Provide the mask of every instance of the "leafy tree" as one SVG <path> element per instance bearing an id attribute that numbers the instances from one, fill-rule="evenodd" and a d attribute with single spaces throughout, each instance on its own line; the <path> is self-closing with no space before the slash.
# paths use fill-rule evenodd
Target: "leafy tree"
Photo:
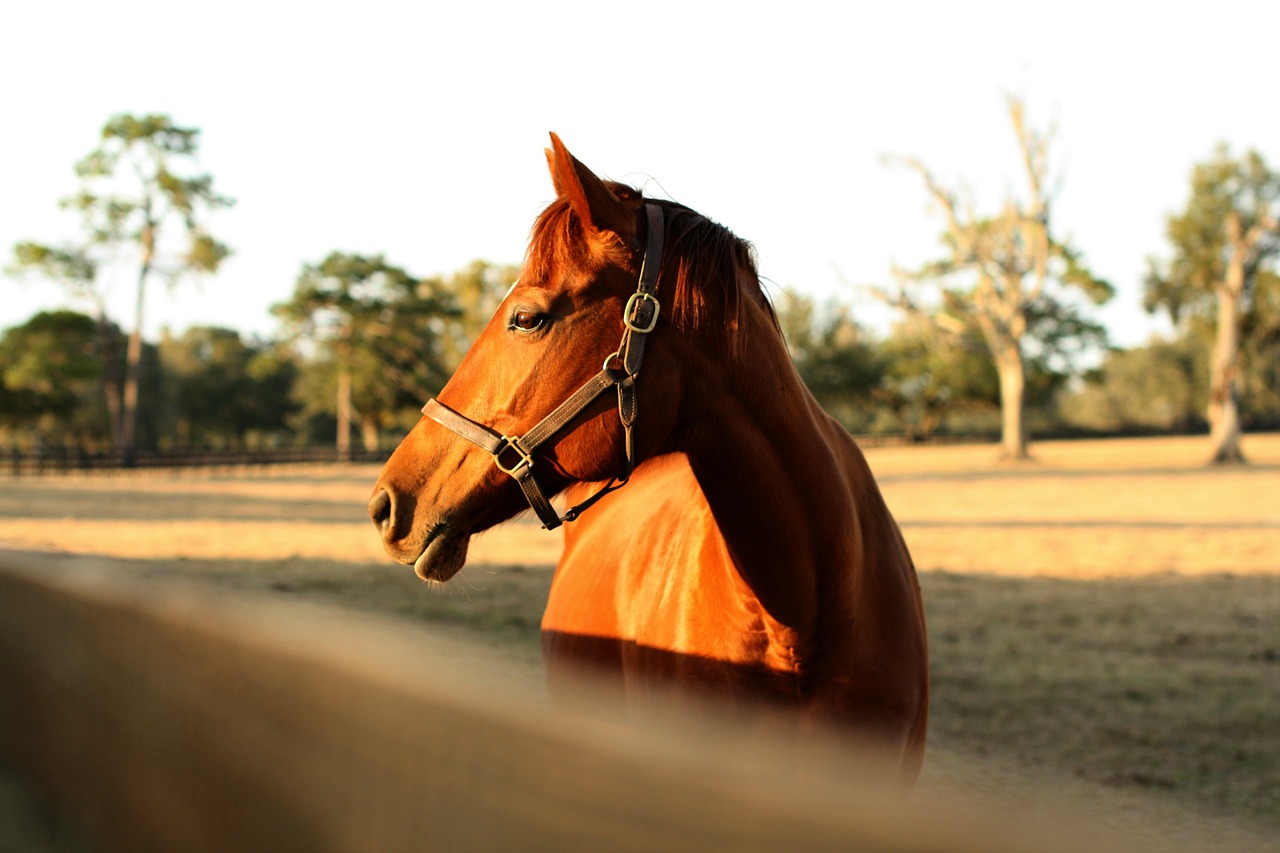
<path id="1" fill-rule="evenodd" d="M 286 346 L 273 342 L 254 347 L 254 352 L 246 367 L 246 373 L 253 384 L 253 396 L 248 418 L 248 427 L 258 433 L 263 440 L 277 445 L 291 433 L 291 422 L 298 409 L 293 393 L 299 374 L 297 362 Z"/>
<path id="2" fill-rule="evenodd" d="M 35 243 L 21 243 L 15 249 L 17 264 L 36 268 L 73 286 L 92 290 L 99 268 L 125 255 L 136 264 L 136 291 L 134 321 L 128 344 L 117 441 L 128 465 L 136 449 L 140 378 L 143 356 L 142 325 L 147 285 L 157 275 L 172 284 L 185 274 L 214 272 L 229 253 L 227 247 L 208 234 L 204 221 L 212 211 L 232 205 L 233 201 L 214 192 L 212 178 L 194 167 L 200 130 L 177 125 L 167 115 L 151 114 L 139 117 L 122 113 L 105 122 L 99 146 L 75 165 L 82 184 L 79 192 L 62 203 L 81 214 L 86 234 L 82 245 L 54 248 Z"/>
<path id="3" fill-rule="evenodd" d="M 1082 387 L 1072 392 L 1063 408 L 1068 424 L 1099 432 L 1184 432 L 1202 425 L 1203 400 L 1207 397 L 1207 367 L 1204 348 L 1193 336 L 1185 335 L 1173 341 L 1156 340 L 1143 347 L 1111 351 L 1101 365 L 1087 375 Z"/>
<path id="4" fill-rule="evenodd" d="M 1191 178 L 1191 192 L 1184 211 L 1167 219 L 1167 236 L 1174 249 L 1172 258 L 1163 262 L 1150 259 L 1143 300 L 1148 310 L 1164 309 L 1174 321 L 1193 329 L 1198 324 L 1210 324 L 1215 328 L 1211 355 L 1208 411 L 1214 464 L 1244 462 L 1240 444 L 1241 428 L 1240 395 L 1245 353 L 1273 348 L 1280 333 L 1280 311 L 1275 310 L 1279 283 L 1274 261 L 1280 253 L 1280 175 L 1270 169 L 1257 151 L 1249 151 L 1237 160 L 1225 144 L 1219 146 L 1210 160 L 1194 167 Z"/>
<path id="5" fill-rule="evenodd" d="M 54 247 L 30 241 L 16 243 L 13 250 L 13 261 L 6 271 L 17 276 L 32 274 L 60 283 L 73 298 L 87 300 L 93 307 L 97 331 L 97 352 L 103 363 L 98 386 L 108 413 L 112 441 L 118 448 L 121 398 L 120 387 L 120 372 L 117 355 L 122 349 L 118 347 L 119 329 L 106 315 L 104 292 L 99 285 L 98 264 L 85 246 L 68 246 Z"/>
<path id="6" fill-rule="evenodd" d="M 274 347 L 244 341 L 236 330 L 212 327 L 191 327 L 180 338 L 167 338 L 160 343 L 159 352 L 167 387 L 167 398 L 172 426 L 169 431 L 180 447 L 225 448 L 239 449 L 247 446 L 250 433 L 262 434 L 283 431 L 294 408 L 290 392 L 296 369 L 290 360 L 280 358 Z"/>
<path id="7" fill-rule="evenodd" d="M 880 346 L 880 356 L 885 366 L 884 375 L 875 395 L 877 403 L 892 412 L 902 430 L 912 437 L 926 438 L 934 434 L 949 418 L 962 413 L 998 412 L 998 379 L 980 334 L 974 325 L 969 325 L 962 334 L 943 333 L 931 323 L 909 316 Z"/>
<path id="8" fill-rule="evenodd" d="M 785 291 L 776 306 L 776 312 L 793 360 L 803 380 L 820 404 L 852 431 L 866 431 L 874 419 L 871 396 L 881 380 L 884 366 L 875 346 L 853 320 L 850 307 L 833 302 L 819 307 L 812 298 Z"/>
<path id="9" fill-rule="evenodd" d="M 38 313 L 22 325 L 7 330 L 0 341 L 0 426 L 11 431 L 29 431 L 37 444 L 73 445 L 82 448 L 95 448 L 107 441 L 109 433 L 105 405 L 97 391 L 103 365 L 96 348 L 99 338 L 96 320 L 81 313 L 64 310 Z"/>
<path id="10" fill-rule="evenodd" d="M 1250 307 L 1242 319 L 1241 350 L 1241 385 L 1240 389 L 1242 416 L 1245 425 L 1263 429 L 1280 429 L 1280 275 L 1274 269 L 1259 269 L 1256 275 Z"/>
<path id="11" fill-rule="evenodd" d="M 1113 287 L 1087 270 L 1077 249 L 1058 237 L 1051 228 L 1051 194 L 1049 188 L 1049 147 L 1053 133 L 1039 132 L 1028 126 L 1022 101 L 1010 97 L 1008 105 L 1027 185 L 1025 199 L 1008 198 L 999 214 L 981 218 L 954 192 L 944 187 L 923 164 L 910 158 L 902 162 L 921 177 L 930 196 L 942 211 L 946 225 L 942 240 L 946 255 L 915 270 L 896 270 L 897 292 L 883 296 L 906 313 L 929 318 L 942 330 L 960 333 L 970 321 L 977 324 L 998 374 L 1002 417 L 1002 452 L 1007 458 L 1020 459 L 1029 455 L 1025 413 L 1028 384 L 1027 362 L 1036 309 L 1069 305 L 1073 292 L 1100 304 L 1113 296 Z"/>
<path id="12" fill-rule="evenodd" d="M 304 378 L 302 389 L 332 388 L 333 410 L 337 420 L 337 447 L 341 457 L 349 457 L 351 424 L 359 422 L 364 447 L 376 450 L 380 433 L 411 400 L 421 407 L 430 391 L 439 388 L 447 374 L 443 359 L 441 342 L 446 333 L 445 323 L 458 315 L 452 300 L 436 280 L 419 280 L 381 257 L 333 252 L 317 265 L 305 265 L 297 280 L 292 299 L 272 308 L 286 323 L 293 338 L 314 348 L 312 379 Z"/>
<path id="13" fill-rule="evenodd" d="M 451 375 L 503 299 L 511 285 L 519 277 L 519 267 L 510 265 L 497 264 L 477 259 L 466 267 L 448 276 L 436 284 L 437 288 L 451 299 L 457 311 L 450 318 L 437 320 L 446 329 L 441 338 L 443 359 L 446 373 Z"/>

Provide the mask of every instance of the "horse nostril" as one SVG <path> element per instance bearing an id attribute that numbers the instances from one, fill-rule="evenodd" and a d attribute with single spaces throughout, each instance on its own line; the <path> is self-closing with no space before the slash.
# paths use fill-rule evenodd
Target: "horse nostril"
<path id="1" fill-rule="evenodd" d="M 393 503 L 391 496 L 385 488 L 379 488 L 370 501 L 368 507 L 370 517 L 379 530 L 385 535 L 391 526 Z"/>

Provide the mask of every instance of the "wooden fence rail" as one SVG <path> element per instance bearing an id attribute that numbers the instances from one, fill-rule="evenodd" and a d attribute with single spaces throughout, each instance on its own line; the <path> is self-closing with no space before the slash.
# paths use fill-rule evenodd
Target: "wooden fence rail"
<path id="1" fill-rule="evenodd" d="M 83 822 L 97 849 L 174 851 L 765 850 L 985 851 L 1102 849 L 1081 843 L 1078 827 L 1053 839 L 1022 836 L 1007 817 L 952 813 L 916 798 L 904 801 L 870 793 L 842 764 L 816 762 L 797 772 L 790 748 L 761 742 L 760 733 L 726 731 L 713 719 L 692 720 L 688 726 L 612 725 L 556 714 L 538 699 L 505 691 L 500 669 L 480 651 L 409 625 L 314 606 L 240 599 L 201 587 L 138 582 L 104 562 L 0 551 L 0 746 L 59 809 Z"/>

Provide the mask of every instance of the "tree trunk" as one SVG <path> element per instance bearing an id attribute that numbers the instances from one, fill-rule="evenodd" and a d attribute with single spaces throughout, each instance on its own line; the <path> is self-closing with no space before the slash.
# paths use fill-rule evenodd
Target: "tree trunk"
<path id="1" fill-rule="evenodd" d="M 134 323 L 128 342 L 126 357 L 126 376 L 123 394 L 119 446 L 124 467 L 134 467 L 136 463 L 136 438 L 140 372 L 143 346 L 142 335 L 146 283 L 154 258 L 154 228 L 149 224 L 144 227 L 141 235 L 142 257 L 137 284 Z"/>
<path id="2" fill-rule="evenodd" d="M 136 325 L 129 337 L 126 355 L 127 361 L 125 382 L 123 391 L 122 408 L 120 424 L 119 449 L 124 467 L 133 467 L 136 463 L 136 434 L 139 379 L 142 348 L 141 329 Z M 141 315 L 140 309 L 136 314 L 139 319 Z"/>
<path id="3" fill-rule="evenodd" d="M 379 443 L 380 433 L 378 419 L 373 416 L 365 415 L 360 418 L 360 423 L 362 446 L 364 450 L 373 452 L 379 450 Z"/>
<path id="4" fill-rule="evenodd" d="M 350 436 L 352 417 L 351 394 L 351 377 L 348 363 L 349 353 L 345 342 L 338 347 L 338 362 L 336 414 L 337 418 L 337 432 L 336 447 L 339 460 L 350 461 Z"/>
<path id="5" fill-rule="evenodd" d="M 1001 454 L 1006 460 L 1015 461 L 1029 459 L 1028 440 L 1024 418 L 1025 372 L 1021 352 L 1014 346 L 1006 348 L 997 354 L 995 361 L 999 379 L 1002 417 Z"/>
<path id="6" fill-rule="evenodd" d="M 125 353 L 123 406 L 120 412 L 120 437 L 117 443 L 124 467 L 132 467 L 137 464 L 138 404 L 138 381 L 142 372 L 142 305 L 146 298 L 147 274 L 150 270 L 150 264 L 144 263 L 138 277 L 138 296 L 133 308 L 133 332 L 129 333 L 129 345 Z"/>
<path id="7" fill-rule="evenodd" d="M 1241 426 L 1239 414 L 1237 385 L 1240 327 L 1240 295 L 1243 283 L 1243 267 L 1233 259 L 1229 264 L 1227 281 L 1216 289 L 1218 307 L 1217 328 L 1210 368 L 1210 396 L 1207 415 L 1211 426 L 1212 464 L 1238 464 L 1246 461 L 1241 448 Z"/>
<path id="8" fill-rule="evenodd" d="M 109 431 L 112 449 L 118 452 L 122 449 L 121 438 L 121 389 L 117 370 L 115 338 L 102 300 L 100 296 L 96 300 L 96 322 L 98 357 L 102 364 L 102 375 L 98 383 L 106 405 Z"/>

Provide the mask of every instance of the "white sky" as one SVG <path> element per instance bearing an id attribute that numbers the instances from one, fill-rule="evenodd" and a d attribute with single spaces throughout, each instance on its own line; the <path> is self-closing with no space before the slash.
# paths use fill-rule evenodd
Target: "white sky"
<path id="1" fill-rule="evenodd" d="M 1065 177 L 1054 211 L 1057 229 L 1074 239 L 1095 271 L 1118 286 L 1118 297 L 1101 315 L 1117 344 L 1138 344 L 1164 325 L 1139 307 L 1145 257 L 1166 252 L 1164 217 L 1185 203 L 1190 169 L 1221 139 L 1280 163 L 1280 114 L 1274 89 L 1280 3 L 801 2 L 469 3 L 73 2 L 6 3 L 0 15 L 0 254 L 7 265 L 15 240 L 55 242 L 75 235 L 76 219 L 56 205 L 77 187 L 72 165 L 96 145 L 102 123 L 116 112 L 168 112 L 179 123 L 201 127 L 201 161 L 220 191 L 239 199 L 211 227 L 236 253 L 217 275 L 168 293 L 157 285 L 148 304 L 146 331 L 213 323 L 267 336 L 278 330 L 268 306 L 288 298 L 301 265 L 337 250 L 377 253 L 421 276 L 451 271 L 476 258 L 517 263 L 533 218 L 552 195 L 542 152 L 552 129 L 596 172 L 687 203 L 756 243 L 762 274 L 778 286 L 816 295 L 853 297 L 845 281 L 886 282 L 892 262 L 910 266 L 935 255 L 940 227 L 914 174 L 882 163 L 882 154 L 917 155 L 949 182 L 972 188 L 982 210 L 992 211 L 1019 177 L 1003 93 L 1025 95 L 1036 123 L 1058 125 L 1056 164 Z M 0 279 L 0 329 L 23 321 L 39 308 L 71 304 L 56 285 Z M 127 328 L 131 322 L 132 270 L 114 275 L 108 310 Z"/>

